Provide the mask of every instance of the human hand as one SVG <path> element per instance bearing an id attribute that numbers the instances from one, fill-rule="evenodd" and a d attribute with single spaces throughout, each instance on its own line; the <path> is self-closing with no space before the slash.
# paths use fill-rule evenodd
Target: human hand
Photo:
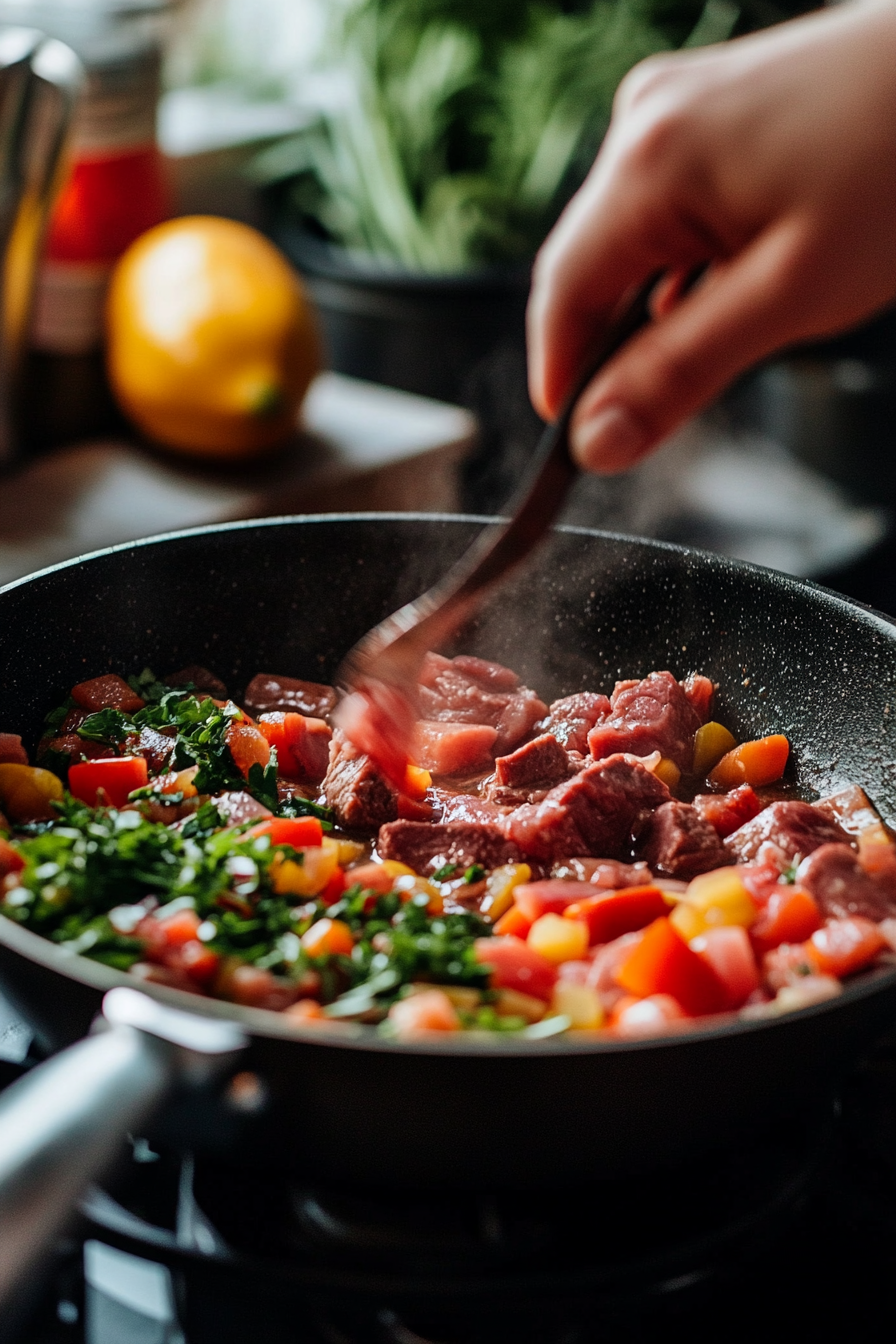
<path id="1" fill-rule="evenodd" d="M 655 317 L 596 377 L 580 400 L 572 423 L 572 451 L 584 467 L 608 473 L 630 467 L 752 365 L 780 347 L 846 330 L 896 299 L 896 4 L 891 0 L 856 0 L 717 47 L 649 59 L 630 73 L 618 90 L 611 126 L 591 173 L 538 254 L 527 316 L 530 394 L 541 416 L 552 419 L 574 383 L 592 342 L 603 332 L 623 296 L 655 271 L 667 273 L 653 300 Z M 709 264 L 705 278 L 682 298 L 681 283 L 695 268 Z"/>

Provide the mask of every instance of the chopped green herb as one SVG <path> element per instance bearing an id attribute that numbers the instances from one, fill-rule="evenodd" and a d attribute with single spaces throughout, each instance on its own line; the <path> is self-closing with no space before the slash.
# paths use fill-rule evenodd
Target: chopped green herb
<path id="1" fill-rule="evenodd" d="M 463 879 L 466 884 L 474 884 L 484 879 L 485 875 L 485 870 L 481 865 L 474 863 L 467 868 L 464 873 Z"/>
<path id="2" fill-rule="evenodd" d="M 451 878 L 457 872 L 459 865 L 455 863 L 446 863 L 433 873 L 432 880 L 438 882 L 445 881 Z"/>
<path id="3" fill-rule="evenodd" d="M 86 740 L 117 748 L 133 730 L 132 722 L 119 710 L 106 708 L 88 716 L 75 730 L 78 736 Z"/>

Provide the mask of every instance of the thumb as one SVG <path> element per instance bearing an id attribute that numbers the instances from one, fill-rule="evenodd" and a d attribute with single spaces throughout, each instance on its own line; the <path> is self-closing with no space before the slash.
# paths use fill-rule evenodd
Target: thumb
<path id="1" fill-rule="evenodd" d="M 581 396 L 572 420 L 571 441 L 574 456 L 584 468 L 608 474 L 628 469 L 694 414 L 705 407 L 741 373 L 777 348 L 806 334 L 799 326 L 799 295 L 806 290 L 793 228 L 782 226 L 754 240 L 736 258 L 715 264 L 702 283 L 676 305 L 634 336 L 598 375 Z"/>

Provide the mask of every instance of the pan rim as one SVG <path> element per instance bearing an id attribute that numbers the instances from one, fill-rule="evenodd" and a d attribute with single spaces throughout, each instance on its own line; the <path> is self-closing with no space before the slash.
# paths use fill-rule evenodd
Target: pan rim
<path id="1" fill-rule="evenodd" d="M 841 1006 L 896 990 L 896 968 L 879 967 L 845 986 L 838 997 L 778 1016 L 744 1018 L 727 1015 L 708 1025 L 655 1037 L 621 1040 L 560 1036 L 538 1039 L 478 1036 L 472 1041 L 466 1034 L 404 1043 L 375 1035 L 371 1028 L 351 1024 L 305 1027 L 284 1021 L 280 1015 L 137 980 L 132 976 L 68 951 L 0 914 L 0 944 L 26 959 L 102 993 L 120 985 L 138 989 L 161 1002 L 181 1010 L 241 1022 L 253 1037 L 291 1041 L 307 1046 L 442 1057 L 520 1058 L 596 1055 L 633 1051 L 664 1051 L 691 1044 L 788 1027 L 837 1010 Z M 455 523 L 487 525 L 505 520 L 490 515 L 388 511 L 354 511 L 319 514 L 289 514 L 200 525 L 127 541 L 64 560 L 0 586 L 0 596 L 48 576 L 97 560 L 159 544 L 265 527 L 362 522 Z M 824 600 L 863 618 L 896 643 L 896 619 L 818 583 L 750 562 L 675 543 L 580 526 L 560 525 L 553 532 L 623 543 L 650 552 L 668 553 L 733 574 L 754 574 L 784 589 L 810 590 Z"/>

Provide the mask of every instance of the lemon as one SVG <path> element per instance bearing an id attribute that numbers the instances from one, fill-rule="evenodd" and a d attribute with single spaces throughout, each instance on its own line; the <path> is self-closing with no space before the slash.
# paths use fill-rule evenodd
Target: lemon
<path id="1" fill-rule="evenodd" d="M 299 406 L 321 363 L 316 320 L 297 275 L 281 253 L 258 231 L 242 223 L 214 216 L 190 216 L 174 219 L 148 230 L 127 249 L 113 271 L 107 305 L 107 367 L 112 388 L 123 411 L 144 434 L 161 444 L 189 455 L 232 458 L 260 453 L 283 442 L 294 429 Z"/>

